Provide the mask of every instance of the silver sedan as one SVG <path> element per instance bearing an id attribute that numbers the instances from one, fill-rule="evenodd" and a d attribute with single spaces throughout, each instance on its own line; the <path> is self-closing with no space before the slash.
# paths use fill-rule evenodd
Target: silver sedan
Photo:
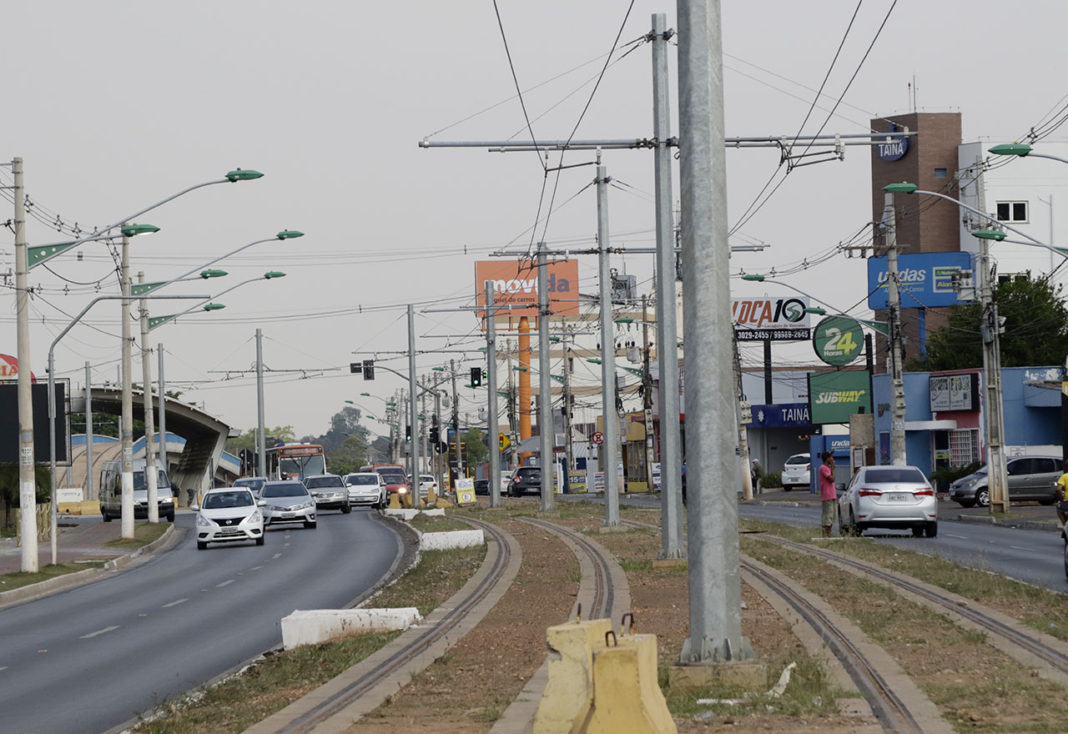
<path id="1" fill-rule="evenodd" d="M 317 528 L 315 500 L 302 482 L 298 480 L 284 480 L 264 483 L 258 498 L 266 504 L 262 507 L 265 523 L 272 526 L 281 523 L 293 523 L 302 522 L 305 528 Z"/>
<path id="2" fill-rule="evenodd" d="M 867 528 L 886 528 L 911 529 L 914 536 L 936 537 L 937 533 L 937 501 L 934 490 L 920 469 L 912 466 L 866 466 L 858 469 L 845 491 L 838 497 L 839 525 L 841 534 L 861 535 Z"/>

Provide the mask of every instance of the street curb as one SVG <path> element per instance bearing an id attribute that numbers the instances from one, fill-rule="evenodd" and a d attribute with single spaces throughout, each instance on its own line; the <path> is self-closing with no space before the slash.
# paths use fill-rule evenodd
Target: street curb
<path id="1" fill-rule="evenodd" d="M 989 516 L 969 515 L 959 514 L 954 521 L 970 523 L 986 524 L 998 527 L 1021 529 L 1042 530 L 1060 532 L 1062 528 L 1055 524 L 1019 519 L 1002 520 Z"/>
<path id="2" fill-rule="evenodd" d="M 106 574 L 127 568 L 143 557 L 159 551 L 170 550 L 184 535 L 184 530 L 178 530 L 172 524 L 160 538 L 132 552 L 110 560 L 102 568 L 93 568 L 57 577 L 9 591 L 0 592 L 0 609 L 24 602 L 38 599 L 52 594 L 99 580 Z"/>

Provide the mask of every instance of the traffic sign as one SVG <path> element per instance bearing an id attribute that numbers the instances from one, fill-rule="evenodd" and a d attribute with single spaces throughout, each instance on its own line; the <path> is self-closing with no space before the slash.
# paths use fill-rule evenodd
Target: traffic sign
<path id="1" fill-rule="evenodd" d="M 499 433 L 499 450 L 503 450 L 507 449 L 510 445 L 510 440 L 505 433 Z"/>
<path id="2" fill-rule="evenodd" d="M 604 441 L 604 437 L 603 433 L 598 431 L 593 433 L 591 438 L 592 442 L 596 445 L 601 445 Z"/>

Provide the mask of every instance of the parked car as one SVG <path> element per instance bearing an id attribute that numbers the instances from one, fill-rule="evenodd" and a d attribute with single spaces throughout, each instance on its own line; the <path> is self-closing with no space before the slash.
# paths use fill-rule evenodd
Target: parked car
<path id="1" fill-rule="evenodd" d="M 190 508 L 198 511 L 195 522 L 196 530 L 196 541 L 198 550 L 206 549 L 209 543 L 230 542 L 253 540 L 258 545 L 264 545 L 264 517 L 260 507 L 266 503 L 257 500 L 248 488 L 238 487 L 211 489 L 203 497 L 201 505 Z"/>
<path id="2" fill-rule="evenodd" d="M 509 484 L 508 493 L 510 496 L 517 497 L 522 495 L 527 492 L 532 492 L 536 493 L 540 492 L 541 486 L 541 467 L 518 467 L 513 474 Z"/>
<path id="3" fill-rule="evenodd" d="M 305 528 L 317 528 L 315 499 L 299 479 L 266 482 L 260 492 L 260 500 L 266 502 L 263 508 L 265 523 L 270 526 L 281 523 L 303 522 Z"/>
<path id="4" fill-rule="evenodd" d="M 476 495 L 490 495 L 490 481 L 487 479 L 476 479 L 474 483 L 474 490 Z"/>
<path id="5" fill-rule="evenodd" d="M 502 495 L 508 493 L 510 484 L 515 470 L 501 470 L 500 475 L 500 491 Z"/>
<path id="6" fill-rule="evenodd" d="M 103 522 L 109 522 L 114 518 L 122 518 L 121 462 L 117 460 L 105 461 L 101 473 L 99 504 Z M 133 481 L 133 503 L 134 519 L 148 519 L 148 492 L 146 476 L 146 461 L 142 459 L 134 462 Z M 170 522 L 174 521 L 176 504 L 171 481 L 163 468 L 157 466 L 157 506 L 159 518 L 165 518 Z"/>
<path id="7" fill-rule="evenodd" d="M 1010 501 L 1034 500 L 1046 505 L 1053 504 L 1057 499 L 1055 483 L 1062 473 L 1060 469 L 1062 464 L 1060 457 L 1048 456 L 1035 456 L 1013 457 L 1006 462 L 1007 470 L 1008 493 Z M 984 466 L 976 472 L 953 482 L 949 489 L 949 498 L 965 507 L 977 506 L 989 507 L 988 467 Z"/>
<path id="8" fill-rule="evenodd" d="M 265 477 L 244 477 L 238 479 L 233 483 L 232 487 L 243 487 L 248 489 L 252 492 L 254 496 L 258 496 L 259 492 L 267 480 Z"/>
<path id="9" fill-rule="evenodd" d="M 937 533 L 937 501 L 934 490 L 920 469 L 913 466 L 865 466 L 858 469 L 843 493 L 838 497 L 839 527 L 841 534 L 861 535 L 867 528 L 910 528 L 914 536 L 936 537 Z"/>
<path id="10" fill-rule="evenodd" d="M 784 490 L 789 491 L 796 487 L 808 489 L 811 482 L 811 457 L 809 453 L 791 455 L 784 464 L 781 474 L 781 482 Z"/>
<path id="11" fill-rule="evenodd" d="M 311 475 L 305 478 L 304 484 L 315 500 L 317 510 L 337 509 L 346 514 L 351 513 L 351 506 L 349 498 L 349 493 L 344 481 L 340 476 L 332 474 Z"/>
<path id="12" fill-rule="evenodd" d="M 348 490 L 350 504 L 359 505 L 369 505 L 375 508 L 384 508 L 387 502 L 386 485 L 380 474 L 374 472 L 355 472 L 344 476 L 344 482 Z"/>

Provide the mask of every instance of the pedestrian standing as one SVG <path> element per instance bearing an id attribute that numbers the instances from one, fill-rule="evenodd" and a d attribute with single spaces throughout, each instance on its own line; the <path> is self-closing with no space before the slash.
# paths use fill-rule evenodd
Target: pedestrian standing
<path id="1" fill-rule="evenodd" d="M 764 475 L 763 470 L 758 460 L 754 459 L 752 462 L 751 472 L 752 484 L 754 492 L 758 494 L 762 494 L 762 480 Z"/>
<path id="2" fill-rule="evenodd" d="M 821 521 L 823 537 L 830 537 L 832 525 L 835 521 L 837 513 L 837 493 L 834 478 L 834 460 L 832 452 L 826 450 L 822 455 L 823 462 L 819 469 L 819 481 L 821 504 Z"/>

